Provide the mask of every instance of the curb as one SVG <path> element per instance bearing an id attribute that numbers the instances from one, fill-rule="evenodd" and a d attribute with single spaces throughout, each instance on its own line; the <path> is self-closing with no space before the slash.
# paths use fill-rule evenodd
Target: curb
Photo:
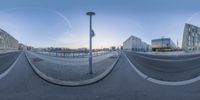
<path id="1" fill-rule="evenodd" d="M 155 83 L 161 85 L 175 86 L 186 85 L 196 82 L 200 80 L 200 76 L 197 77 L 192 79 L 181 81 L 171 82 L 173 81 L 166 81 L 160 80 L 153 78 L 150 77 L 145 74 L 137 69 L 132 63 L 123 51 L 123 54 L 131 66 L 136 72 L 136 73 L 144 79 L 150 82 Z"/>
<path id="2" fill-rule="evenodd" d="M 114 63 L 107 69 L 101 74 L 93 78 L 87 80 L 79 81 L 65 81 L 53 78 L 49 76 L 48 76 L 42 72 L 37 68 L 36 67 L 30 60 L 27 54 L 27 51 L 25 54 L 28 61 L 35 73 L 41 77 L 43 79 L 48 82 L 58 85 L 65 86 L 69 86 L 73 87 L 78 86 L 82 86 L 92 84 L 97 82 L 103 79 L 108 75 L 109 75 L 114 68 L 118 61 L 121 55 L 121 51 L 120 54 L 119 53 L 118 57 Z"/>
<path id="3" fill-rule="evenodd" d="M 13 68 L 18 61 L 22 54 L 21 52 L 19 55 L 12 65 L 5 71 L 1 74 L 0 75 L 0 79 L 4 78 Z"/>

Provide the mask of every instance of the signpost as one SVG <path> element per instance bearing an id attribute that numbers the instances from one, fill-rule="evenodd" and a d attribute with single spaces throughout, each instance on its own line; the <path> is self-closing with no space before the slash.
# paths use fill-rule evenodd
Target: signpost
<path id="1" fill-rule="evenodd" d="M 92 37 L 94 37 L 94 35 L 95 35 L 93 30 L 92 27 L 92 16 L 95 15 L 95 12 L 87 12 L 86 15 L 88 15 L 90 17 L 90 21 L 89 30 L 90 31 L 89 34 L 89 74 L 93 74 L 92 67 Z"/>

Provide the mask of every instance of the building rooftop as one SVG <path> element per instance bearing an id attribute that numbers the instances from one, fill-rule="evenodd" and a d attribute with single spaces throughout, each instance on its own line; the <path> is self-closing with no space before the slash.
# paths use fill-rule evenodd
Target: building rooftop
<path id="1" fill-rule="evenodd" d="M 164 40 L 172 40 L 169 38 L 160 38 L 158 39 L 154 39 L 151 41 L 155 41 Z"/>

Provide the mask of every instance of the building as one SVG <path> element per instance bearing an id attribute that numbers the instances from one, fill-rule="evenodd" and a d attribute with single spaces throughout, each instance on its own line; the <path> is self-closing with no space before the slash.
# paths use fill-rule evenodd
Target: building
<path id="1" fill-rule="evenodd" d="M 173 41 L 169 38 L 161 38 L 159 39 L 155 39 L 151 41 L 152 51 L 172 51 L 176 50 L 176 46 Z"/>
<path id="2" fill-rule="evenodd" d="M 116 47 L 115 46 L 111 46 L 110 49 L 110 50 L 115 51 L 116 49 Z"/>
<path id="3" fill-rule="evenodd" d="M 147 43 L 143 42 L 140 38 L 134 36 L 130 36 L 124 43 L 123 41 L 123 50 L 138 51 L 143 51 L 144 52 L 149 51 L 149 47 L 150 47 Z"/>
<path id="4" fill-rule="evenodd" d="M 109 48 L 104 48 L 101 50 L 105 51 L 109 51 Z"/>
<path id="5" fill-rule="evenodd" d="M 86 48 L 79 48 L 75 51 L 83 52 L 87 52 L 90 51 Z"/>
<path id="6" fill-rule="evenodd" d="M 6 32 L 4 30 L 0 29 L 0 50 L 17 50 L 18 48 L 18 41 L 16 39 Z"/>
<path id="7" fill-rule="evenodd" d="M 151 51 L 151 46 L 148 44 L 144 42 L 142 42 L 142 46 L 141 50 L 145 52 L 147 51 Z"/>
<path id="8" fill-rule="evenodd" d="M 186 23 L 184 29 L 182 44 L 182 49 L 185 51 L 200 51 L 200 28 L 196 26 L 189 24 Z"/>
<path id="9" fill-rule="evenodd" d="M 18 46 L 18 50 L 27 50 L 27 46 L 23 45 L 25 44 L 19 43 Z"/>
<path id="10" fill-rule="evenodd" d="M 27 46 L 27 50 L 30 51 L 34 49 L 35 48 L 31 46 Z"/>

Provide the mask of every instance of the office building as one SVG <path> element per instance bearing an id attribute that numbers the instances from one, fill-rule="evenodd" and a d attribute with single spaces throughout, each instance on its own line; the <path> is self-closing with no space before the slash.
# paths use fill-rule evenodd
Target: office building
<path id="1" fill-rule="evenodd" d="M 0 29 L 0 50 L 17 50 L 18 48 L 18 41 L 12 36 L 6 32 L 4 30 Z"/>
<path id="2" fill-rule="evenodd" d="M 154 39 L 151 41 L 152 51 L 172 51 L 176 50 L 176 46 L 173 41 L 169 38 L 161 38 L 159 39 Z"/>
<path id="3" fill-rule="evenodd" d="M 200 51 L 200 28 L 196 26 L 189 24 L 185 24 L 183 36 L 182 45 L 182 49 L 185 51 Z"/>
<path id="4" fill-rule="evenodd" d="M 141 51 L 145 52 L 149 51 L 150 45 L 149 45 L 141 40 L 140 38 L 134 36 L 130 36 L 124 43 L 123 41 L 123 50 L 136 51 Z"/>

